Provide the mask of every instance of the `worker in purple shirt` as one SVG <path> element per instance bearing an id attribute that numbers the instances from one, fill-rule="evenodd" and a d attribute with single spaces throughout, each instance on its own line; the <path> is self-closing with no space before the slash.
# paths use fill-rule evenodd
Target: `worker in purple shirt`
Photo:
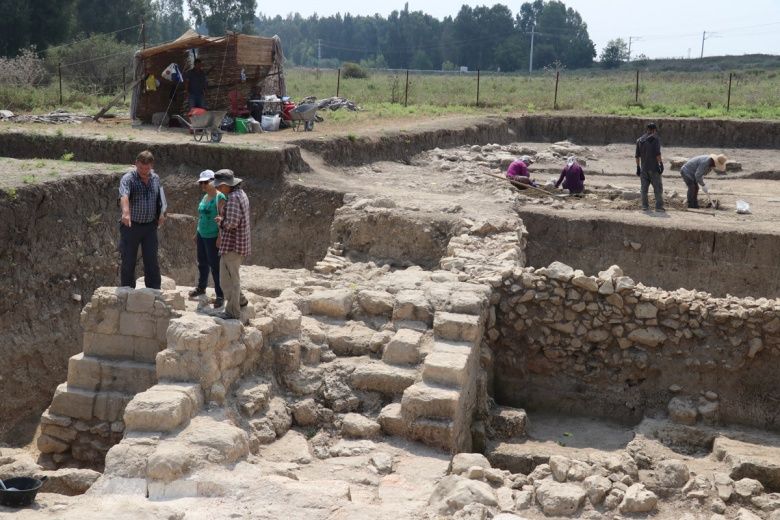
<path id="1" fill-rule="evenodd" d="M 570 194 L 582 194 L 584 190 L 584 182 L 585 178 L 583 170 L 576 157 L 572 156 L 567 160 L 567 164 L 563 169 L 558 180 L 555 184 L 556 189 L 562 184 L 562 188 L 568 190 Z"/>
<path id="2" fill-rule="evenodd" d="M 520 159 L 511 163 L 506 173 L 507 178 L 514 183 L 536 186 L 536 183 L 530 179 L 530 175 L 528 170 L 528 166 L 533 163 L 532 159 L 528 156 L 522 156 Z"/>

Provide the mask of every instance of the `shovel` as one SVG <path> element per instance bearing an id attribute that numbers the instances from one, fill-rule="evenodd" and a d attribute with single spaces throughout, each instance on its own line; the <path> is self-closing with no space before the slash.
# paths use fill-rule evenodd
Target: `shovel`
<path id="1" fill-rule="evenodd" d="M 712 199 L 709 193 L 705 194 L 707 195 L 709 206 L 710 207 L 715 210 L 719 209 L 720 205 L 720 203 L 718 199 Z"/>

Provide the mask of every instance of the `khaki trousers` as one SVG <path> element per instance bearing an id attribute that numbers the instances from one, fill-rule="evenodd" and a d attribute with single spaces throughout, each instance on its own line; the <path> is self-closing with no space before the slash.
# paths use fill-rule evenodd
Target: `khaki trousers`
<path id="1" fill-rule="evenodd" d="M 240 319 L 240 280 L 239 269 L 245 257 L 235 252 L 225 252 L 220 257 L 220 284 L 222 288 L 226 302 L 225 311 L 231 318 Z"/>

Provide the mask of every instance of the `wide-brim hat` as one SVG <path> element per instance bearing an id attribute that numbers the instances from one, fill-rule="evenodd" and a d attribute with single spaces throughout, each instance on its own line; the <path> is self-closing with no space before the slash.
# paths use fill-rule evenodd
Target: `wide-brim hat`
<path id="1" fill-rule="evenodd" d="M 215 174 L 212 170 L 208 169 L 205 169 L 207 170 L 202 171 L 199 176 L 198 183 L 211 181 L 215 178 Z"/>
<path id="2" fill-rule="evenodd" d="M 214 178 L 214 186 L 217 187 L 224 184 L 233 187 L 237 185 L 242 182 L 242 178 L 235 177 L 233 171 L 229 169 L 221 169 L 216 172 Z"/>
<path id="3" fill-rule="evenodd" d="M 526 155 L 525 155 L 520 158 L 520 161 L 524 162 L 527 165 L 529 165 L 533 163 L 534 162 L 532 158 L 530 156 Z"/>
<path id="4" fill-rule="evenodd" d="M 715 155 L 717 154 L 713 154 L 709 156 L 714 161 L 714 167 L 716 171 L 724 172 L 726 169 L 726 164 L 728 160 L 727 156 L 721 154 Z"/>

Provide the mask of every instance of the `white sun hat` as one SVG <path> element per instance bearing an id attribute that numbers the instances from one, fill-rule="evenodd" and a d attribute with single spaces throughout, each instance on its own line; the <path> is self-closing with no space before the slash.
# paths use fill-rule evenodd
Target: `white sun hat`
<path id="1" fill-rule="evenodd" d="M 201 172 L 198 181 L 198 183 L 214 180 L 215 174 L 212 170 L 208 169 Z"/>

